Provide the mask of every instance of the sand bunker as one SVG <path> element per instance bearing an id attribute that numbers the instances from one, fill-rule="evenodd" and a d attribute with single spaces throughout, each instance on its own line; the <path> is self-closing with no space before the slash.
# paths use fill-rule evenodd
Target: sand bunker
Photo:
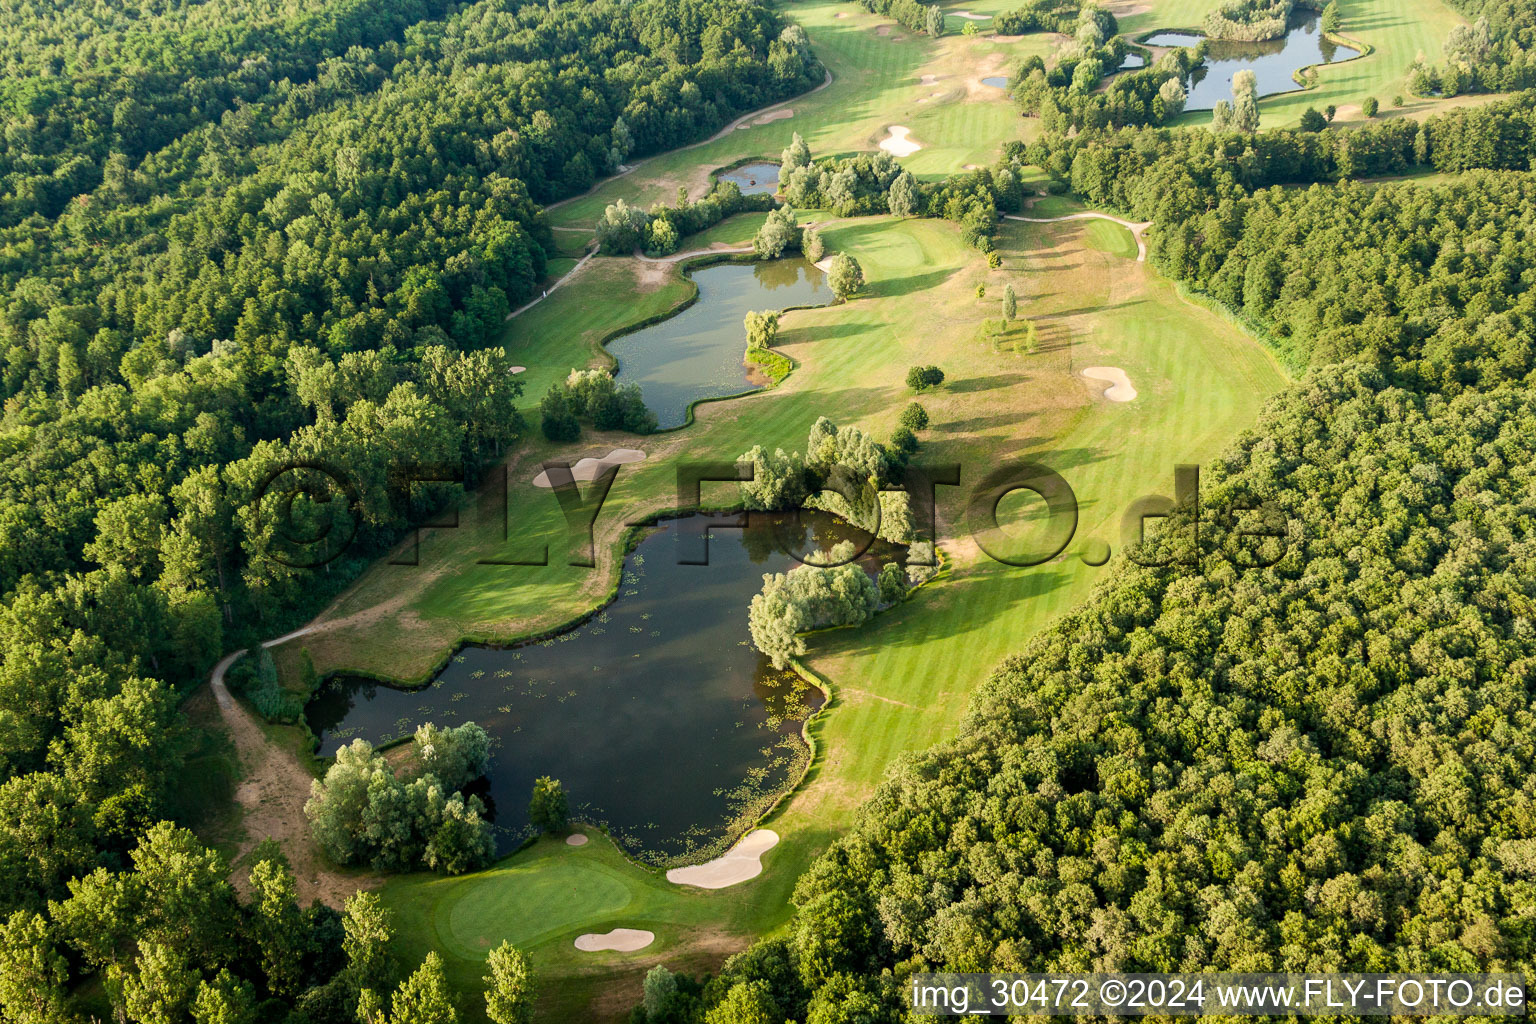
<path id="1" fill-rule="evenodd" d="M 601 458 L 583 458 L 571 467 L 571 473 L 575 481 L 584 483 L 594 481 L 607 466 L 636 463 L 645 459 L 646 455 L 643 451 L 627 448 L 617 448 Z M 532 481 L 534 486 L 547 489 L 554 489 L 546 471 L 541 471 Z"/>
<path id="2" fill-rule="evenodd" d="M 903 126 L 895 125 L 888 128 L 889 136 L 879 142 L 879 147 L 897 157 L 903 157 L 911 155 L 923 147 L 909 138 L 910 129 Z"/>
<path id="3" fill-rule="evenodd" d="M 526 372 L 527 367 L 523 366 L 514 366 L 509 368 L 509 374 L 514 375 Z"/>
<path id="4" fill-rule="evenodd" d="M 794 110 L 786 108 L 773 111 L 765 114 L 755 119 L 754 124 L 759 125 L 764 125 L 776 121 L 794 117 Z"/>
<path id="5" fill-rule="evenodd" d="M 938 81 L 938 76 L 931 74 L 925 74 L 921 76 L 920 83 L 925 86 L 931 85 Z"/>
<path id="6" fill-rule="evenodd" d="M 576 938 L 574 944 L 577 949 L 587 952 L 606 951 L 628 952 L 642 949 L 650 945 L 655 939 L 654 933 L 648 930 L 621 928 L 616 928 L 605 934 L 586 933 Z"/>
<path id="7" fill-rule="evenodd" d="M 891 32 L 891 26 L 879 26 L 876 30 L 876 34 L 880 36 L 889 36 Z"/>
<path id="8" fill-rule="evenodd" d="M 1125 371 L 1117 367 L 1090 367 L 1081 371 L 1083 377 L 1092 380 L 1104 382 L 1111 384 L 1104 392 L 1105 397 L 1115 402 L 1128 402 L 1136 398 L 1138 393 L 1131 383 Z"/>
<path id="9" fill-rule="evenodd" d="M 675 884 L 695 886 L 708 889 L 719 889 L 752 879 L 762 872 L 761 855 L 778 843 L 779 837 L 773 830 L 757 829 L 744 837 L 727 853 L 703 864 L 669 870 L 666 875 L 667 880 Z"/>
<path id="10" fill-rule="evenodd" d="M 571 835 L 566 839 L 566 844 L 573 847 L 580 847 L 586 845 L 589 841 L 589 836 L 579 832 Z"/>
<path id="11" fill-rule="evenodd" d="M 833 256 L 829 255 L 812 265 L 824 273 L 830 273 L 832 265 Z"/>
<path id="12" fill-rule="evenodd" d="M 981 21 L 992 20 L 993 16 L 987 15 L 980 15 L 965 11 L 953 12 L 956 17 L 973 21 Z"/>

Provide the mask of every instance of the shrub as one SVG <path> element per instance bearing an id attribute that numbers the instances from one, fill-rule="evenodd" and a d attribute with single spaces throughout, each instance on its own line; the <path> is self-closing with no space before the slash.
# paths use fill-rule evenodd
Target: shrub
<path id="1" fill-rule="evenodd" d="M 945 375 L 939 367 L 931 366 L 915 366 L 908 370 L 906 378 L 906 385 L 916 391 L 921 392 L 942 384 L 945 379 Z"/>
<path id="2" fill-rule="evenodd" d="M 547 776 L 537 778 L 533 787 L 529 810 L 530 824 L 543 831 L 559 831 L 565 829 L 568 823 L 568 805 L 567 798 L 559 781 Z"/>
<path id="3" fill-rule="evenodd" d="M 861 266 L 852 257 L 845 253 L 838 253 L 833 259 L 828 276 L 828 283 L 837 299 L 845 301 L 860 290 L 865 282 Z"/>
<path id="4" fill-rule="evenodd" d="M 924 406 L 917 402 L 913 402 L 908 405 L 899 418 L 899 425 L 909 430 L 914 431 L 925 429 L 929 424 L 929 416 Z"/>

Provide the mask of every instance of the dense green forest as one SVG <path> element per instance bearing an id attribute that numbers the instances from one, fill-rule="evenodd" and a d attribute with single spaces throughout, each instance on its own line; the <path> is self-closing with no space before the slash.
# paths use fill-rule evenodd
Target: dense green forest
<path id="1" fill-rule="evenodd" d="M 1536 617 L 1536 401 L 1530 393 L 1536 353 L 1530 282 L 1536 271 L 1536 188 L 1527 172 L 1471 169 L 1448 183 L 1334 184 L 1360 164 L 1529 167 L 1531 97 L 1412 125 L 1316 135 L 1142 131 L 1046 139 L 1027 158 L 1066 175 L 1082 197 L 1151 218 L 1153 256 L 1164 272 L 1241 315 L 1303 374 L 1203 476 L 1198 534 L 1187 506 L 1168 518 L 1136 561 L 1121 559 L 1091 600 L 1002 666 L 969 710 L 960 738 L 906 761 L 796 887 L 796 922 L 786 937 L 761 942 L 703 984 L 687 982 L 632 1016 L 636 1022 L 767 1020 L 878 1024 L 906 1019 L 904 979 L 914 971 L 1536 970 Z M 1243 506 L 1285 520 L 1285 542 L 1252 537 Z"/>
<path id="2" fill-rule="evenodd" d="M 1454 28 L 1445 43 L 1442 64 L 1426 66 L 1418 62 L 1410 73 L 1414 91 L 1422 96 L 1436 90 L 1449 97 L 1462 93 L 1483 93 L 1518 90 L 1536 86 L 1536 4 L 1529 0 L 1447 0 L 1471 21 L 1473 25 Z"/>
<path id="3" fill-rule="evenodd" d="M 262 857 L 251 902 L 236 898 L 223 864 L 184 830 L 231 774 L 219 751 L 184 728 L 179 701 L 223 651 L 275 633 L 343 583 L 408 522 L 454 494 L 526 430 L 513 405 L 521 390 L 494 338 L 507 313 L 544 277 L 549 236 L 539 204 L 579 192 L 624 161 L 702 137 L 741 112 L 799 93 L 824 77 L 801 32 L 759 3 L 713 0 L 368 5 L 229 2 L 4 6 L 0 224 L 0 396 L 0 773 L 0 977 L 0 1020 L 55 1021 L 63 990 L 93 975 L 105 985 L 98 1016 L 243 1021 L 265 999 L 264 1020 L 352 1021 L 363 989 L 395 983 L 342 956 L 342 921 L 324 909 L 299 910 L 278 855 Z M 472 805 L 450 791 L 463 780 L 451 775 L 401 791 L 445 810 L 420 859 L 457 870 L 484 857 Z M 304 488 L 321 500 L 295 502 L 296 514 L 328 539 L 296 560 L 272 513 Z M 393 473 L 402 465 L 425 465 L 445 480 L 412 492 Z M 269 963 L 274 928 L 305 967 Z"/>

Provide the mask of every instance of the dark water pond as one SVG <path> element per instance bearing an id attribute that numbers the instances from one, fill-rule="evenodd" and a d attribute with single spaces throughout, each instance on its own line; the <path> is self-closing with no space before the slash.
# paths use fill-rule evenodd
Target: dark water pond
<path id="1" fill-rule="evenodd" d="M 697 301 L 675 316 L 609 342 L 607 348 L 618 361 L 618 382 L 640 384 L 646 405 L 656 413 L 661 429 L 685 424 L 688 406 L 699 399 L 728 396 L 756 389 L 743 362 L 746 346 L 743 322 L 746 313 L 825 304 L 833 300 L 823 272 L 804 260 L 797 258 L 749 264 L 728 264 L 704 268 L 690 274 L 700 290 Z"/>
<path id="2" fill-rule="evenodd" d="M 493 737 L 493 762 L 480 792 L 492 809 L 499 851 L 514 848 L 527 828 L 527 802 L 534 778 L 547 774 L 562 780 L 575 817 L 608 825 L 627 851 L 650 861 L 714 856 L 798 777 L 808 757 L 799 726 L 824 697 L 793 673 L 776 671 L 749 643 L 746 611 L 766 572 L 785 572 L 798 563 L 787 551 L 809 556 L 847 538 L 862 546 L 869 538 L 827 514 L 807 512 L 802 517 L 752 514 L 749 528 L 711 530 L 707 565 L 678 565 L 680 557 L 697 557 L 701 522 L 730 522 L 696 515 L 667 521 L 654 528 L 626 560 L 618 598 L 585 624 L 554 638 L 511 648 L 467 645 L 427 687 L 410 692 L 347 676 L 333 679 L 312 699 L 304 712 L 325 756 L 359 736 L 376 744 L 411 734 L 424 721 L 453 726 L 475 720 Z M 899 551 L 879 541 L 862 559 L 873 573 L 882 559 L 900 561 Z"/>
<path id="3" fill-rule="evenodd" d="M 743 194 L 771 194 L 777 192 L 779 180 L 780 165 L 773 163 L 755 163 L 720 172 L 716 176 L 718 180 L 735 182 Z"/>
<path id="4" fill-rule="evenodd" d="M 1292 15 L 1286 35 L 1280 39 L 1261 42 L 1211 41 L 1206 63 L 1195 71 L 1186 110 L 1212 110 L 1218 100 L 1231 99 L 1231 80 L 1236 71 L 1247 69 L 1254 71 L 1260 97 L 1299 89 L 1291 74 L 1303 67 L 1349 59 L 1359 55 L 1356 49 L 1331 43 L 1322 35 L 1317 12 L 1299 10 Z M 1140 41 L 1146 46 L 1194 47 L 1204 39 L 1201 35 L 1179 32 L 1159 32 Z"/>

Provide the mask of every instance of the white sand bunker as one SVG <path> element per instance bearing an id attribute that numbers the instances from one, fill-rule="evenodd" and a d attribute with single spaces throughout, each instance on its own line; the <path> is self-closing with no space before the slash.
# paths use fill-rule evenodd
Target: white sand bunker
<path id="1" fill-rule="evenodd" d="M 980 15 L 972 13 L 968 11 L 960 11 L 958 12 L 953 12 L 956 17 L 973 21 L 981 21 L 992 20 L 993 16 L 987 15 Z"/>
<path id="2" fill-rule="evenodd" d="M 526 372 L 527 367 L 523 366 L 513 366 L 509 368 L 509 374 L 514 375 Z"/>
<path id="3" fill-rule="evenodd" d="M 574 944 L 577 949 L 587 952 L 608 951 L 630 952 L 645 948 L 655 941 L 655 934 L 648 930 L 621 928 L 616 928 L 605 934 L 587 933 L 576 938 Z"/>
<path id="4" fill-rule="evenodd" d="M 577 482 L 587 483 L 595 480 L 607 466 L 635 463 L 646 459 L 646 453 L 638 449 L 616 448 L 601 458 L 582 458 L 571 467 L 572 478 Z M 547 489 L 554 489 L 546 471 L 541 471 L 532 481 L 534 486 Z"/>
<path id="5" fill-rule="evenodd" d="M 779 120 L 791 118 L 794 116 L 794 110 L 789 108 L 783 108 L 761 115 L 755 119 L 754 124 L 761 126 Z"/>
<path id="6" fill-rule="evenodd" d="M 904 126 L 894 125 L 888 128 L 889 136 L 879 142 L 879 147 L 897 157 L 903 157 L 908 156 L 924 148 L 909 138 L 910 129 Z"/>
<path id="7" fill-rule="evenodd" d="M 1111 384 L 1104 392 L 1105 397 L 1115 402 L 1128 402 L 1136 398 L 1138 393 L 1131 383 L 1125 371 L 1116 367 L 1090 367 L 1081 371 L 1082 377 Z"/>
<path id="8" fill-rule="evenodd" d="M 934 84 L 938 81 L 938 76 L 931 74 L 925 74 L 921 76 L 920 83 L 921 85 L 928 86 Z"/>
<path id="9" fill-rule="evenodd" d="M 778 843 L 779 837 L 773 830 L 757 829 L 745 836 L 726 854 L 702 864 L 669 870 L 666 875 L 667 880 L 675 884 L 695 886 L 708 889 L 719 889 L 752 879 L 762 872 L 761 855 Z"/>
<path id="10" fill-rule="evenodd" d="M 578 832 L 571 835 L 566 839 L 566 844 L 573 847 L 579 847 L 587 845 L 589 838 L 587 835 Z"/>

